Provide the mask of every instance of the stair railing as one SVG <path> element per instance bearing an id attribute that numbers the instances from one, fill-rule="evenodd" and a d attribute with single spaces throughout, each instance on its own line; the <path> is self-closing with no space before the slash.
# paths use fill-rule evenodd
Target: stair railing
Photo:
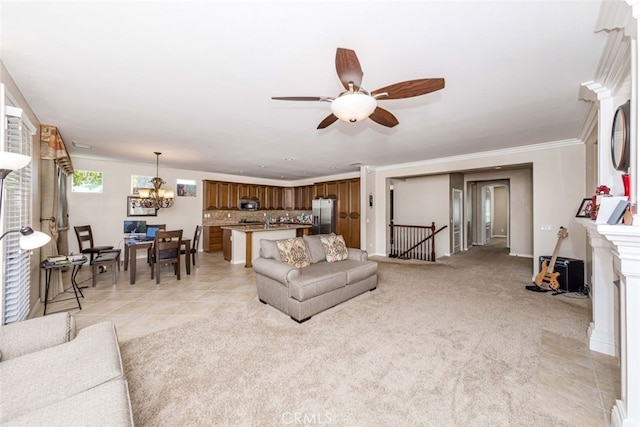
<path id="1" fill-rule="evenodd" d="M 442 226 L 437 231 L 434 221 L 430 226 L 389 224 L 390 230 L 390 250 L 389 257 L 393 258 L 425 260 L 434 262 L 436 260 L 435 245 L 435 235 L 447 227 L 447 225 Z"/>

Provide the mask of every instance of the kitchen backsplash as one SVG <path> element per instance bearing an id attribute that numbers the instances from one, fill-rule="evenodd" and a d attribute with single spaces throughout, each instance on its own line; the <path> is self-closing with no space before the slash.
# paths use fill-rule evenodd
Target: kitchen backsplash
<path id="1" fill-rule="evenodd" d="M 242 220 L 254 222 L 255 221 L 265 222 L 271 217 L 274 222 L 279 221 L 281 217 L 285 219 L 288 218 L 290 222 L 297 222 L 298 218 L 302 216 L 308 219 L 311 215 L 311 211 L 299 210 L 288 211 L 286 210 L 267 210 L 251 211 L 229 210 L 210 210 L 208 211 L 203 211 L 202 224 L 205 226 L 216 226 L 237 224 Z"/>

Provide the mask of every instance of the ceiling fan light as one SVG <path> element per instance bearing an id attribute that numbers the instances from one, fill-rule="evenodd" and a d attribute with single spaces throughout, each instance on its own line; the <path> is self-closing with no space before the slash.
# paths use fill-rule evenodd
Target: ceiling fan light
<path id="1" fill-rule="evenodd" d="M 360 93 L 346 93 L 331 101 L 331 110 L 333 114 L 341 120 L 348 122 L 358 122 L 370 116 L 375 110 L 377 106 L 377 100 L 368 94 Z"/>

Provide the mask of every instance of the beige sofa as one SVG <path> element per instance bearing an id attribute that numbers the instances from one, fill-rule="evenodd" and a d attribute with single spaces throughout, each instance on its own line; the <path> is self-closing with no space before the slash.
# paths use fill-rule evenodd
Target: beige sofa
<path id="1" fill-rule="evenodd" d="M 0 426 L 133 426 L 133 421 L 127 383 L 124 374 L 116 332 L 113 322 L 104 322 L 81 329 L 76 333 L 75 319 L 67 313 L 59 313 L 0 327 Z"/>
<path id="2" fill-rule="evenodd" d="M 297 268 L 282 261 L 276 242 L 272 240 L 261 240 L 260 256 L 253 263 L 253 268 L 256 274 L 258 296 L 261 302 L 272 306 L 282 311 L 301 324 L 315 314 L 334 306 L 362 293 L 376 289 L 377 285 L 377 262 L 368 260 L 368 252 L 358 249 L 348 248 L 348 259 L 335 262 L 327 262 L 324 248 L 320 240 L 321 235 L 303 236 L 310 257 L 311 265 L 301 268 Z"/>

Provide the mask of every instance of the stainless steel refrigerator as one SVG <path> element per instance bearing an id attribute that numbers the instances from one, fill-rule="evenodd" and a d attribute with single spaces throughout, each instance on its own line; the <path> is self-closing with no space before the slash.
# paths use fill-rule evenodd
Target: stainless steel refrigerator
<path id="1" fill-rule="evenodd" d="M 336 229 L 336 199 L 316 199 L 312 201 L 312 213 L 313 217 L 312 234 L 322 234 L 335 233 Z"/>

